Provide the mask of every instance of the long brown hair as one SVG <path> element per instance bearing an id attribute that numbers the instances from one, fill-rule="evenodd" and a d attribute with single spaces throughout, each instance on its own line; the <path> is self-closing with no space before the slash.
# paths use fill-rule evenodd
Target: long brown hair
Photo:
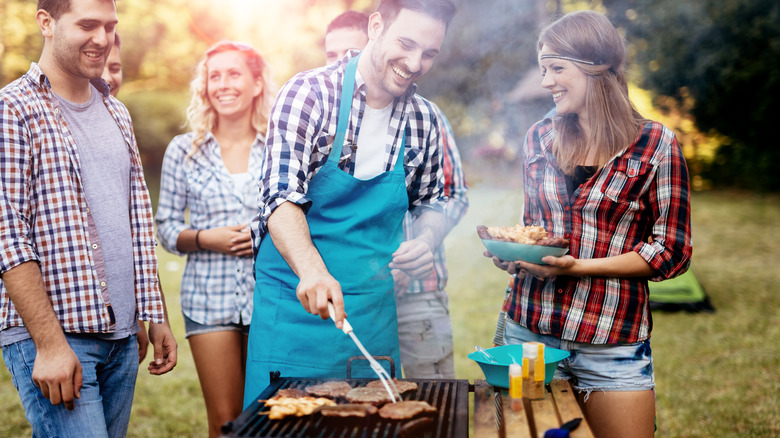
<path id="1" fill-rule="evenodd" d="M 188 157 L 194 155 L 199 149 L 207 133 L 212 131 L 216 127 L 217 115 L 207 96 L 207 62 L 214 54 L 230 51 L 236 51 L 242 54 L 248 67 L 252 74 L 254 79 L 260 78 L 263 85 L 262 93 L 253 100 L 251 123 L 252 127 L 259 133 L 265 134 L 272 105 L 278 89 L 272 79 L 270 68 L 263 57 L 252 47 L 244 43 L 228 41 L 220 41 L 207 50 L 204 57 L 197 66 L 194 78 L 190 85 L 192 96 L 190 103 L 187 109 L 187 124 L 193 132 L 192 147 Z"/>
<path id="2" fill-rule="evenodd" d="M 589 137 L 586 139 L 577 114 L 561 114 L 554 117 L 554 126 L 557 133 L 553 143 L 553 152 L 562 171 L 571 175 L 577 165 L 584 164 L 588 156 L 589 147 L 596 148 L 596 162 L 600 168 L 615 155 L 637 139 L 646 120 L 638 112 L 629 99 L 626 76 L 626 50 L 624 41 L 610 21 L 602 14 L 592 11 L 578 11 L 566 15 L 544 28 L 540 34 L 537 46 L 539 52 L 543 46 L 558 55 L 581 61 L 571 63 L 587 75 L 587 85 L 585 109 L 588 115 Z"/>

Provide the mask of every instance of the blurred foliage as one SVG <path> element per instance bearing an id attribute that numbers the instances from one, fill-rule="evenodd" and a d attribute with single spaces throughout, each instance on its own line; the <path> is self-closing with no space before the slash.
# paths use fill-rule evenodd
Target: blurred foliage
<path id="1" fill-rule="evenodd" d="M 689 111 L 699 131 L 718 134 L 722 144 L 712 161 L 700 171 L 716 185 L 742 187 L 757 190 L 780 190 L 780 174 L 772 169 L 780 159 L 780 151 L 774 144 L 772 105 L 776 96 L 780 95 L 780 4 L 775 0 L 603 0 L 611 19 L 625 31 L 626 38 L 634 44 L 636 61 L 641 73 L 642 85 L 660 95 L 672 98 L 662 98 L 656 103 L 663 107 Z"/>
<path id="2" fill-rule="evenodd" d="M 549 96 L 518 97 L 519 84 L 536 76 L 535 42 L 540 28 L 554 16 L 576 9 L 591 8 L 607 13 L 629 41 L 633 68 L 630 78 L 642 88 L 632 87 L 632 99 L 643 98 L 642 113 L 667 125 L 678 134 L 697 188 L 707 188 L 708 182 L 767 190 L 780 189 L 780 175 L 770 168 L 780 157 L 770 138 L 770 100 L 777 94 L 780 57 L 780 4 L 772 0 L 528 0 L 511 2 L 454 0 L 458 9 L 434 68 L 418 83 L 420 93 L 438 104 L 446 113 L 454 129 L 467 171 L 485 169 L 488 176 L 496 169 L 517 173 L 515 159 L 529 127 L 553 107 Z M 117 2 L 125 81 L 118 97 L 130 107 L 147 165 L 153 172 L 172 136 L 182 131 L 189 83 L 195 66 L 211 43 L 224 39 L 244 41 L 258 48 L 272 67 L 275 79 L 280 85 L 297 72 L 323 64 L 322 36 L 329 20 L 348 8 L 372 12 L 379 0 L 142 0 Z M 0 0 L 0 86 L 20 76 L 39 58 L 42 41 L 34 19 L 36 2 L 28 0 Z"/>

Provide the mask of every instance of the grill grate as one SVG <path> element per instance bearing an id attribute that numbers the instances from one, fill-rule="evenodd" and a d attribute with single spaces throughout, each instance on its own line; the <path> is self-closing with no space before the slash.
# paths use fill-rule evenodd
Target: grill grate
<path id="1" fill-rule="evenodd" d="M 437 413 L 429 416 L 424 416 L 410 420 L 395 420 L 383 419 L 376 414 L 363 418 L 346 418 L 326 417 L 316 414 L 300 417 L 289 417 L 279 420 L 271 420 L 259 413 L 268 411 L 264 404 L 256 400 L 234 421 L 223 428 L 223 437 L 258 437 L 279 438 L 283 437 L 362 438 L 407 437 L 444 438 L 449 437 L 464 438 L 468 436 L 469 421 L 468 404 L 469 384 L 467 380 L 407 379 L 418 384 L 417 390 L 404 394 L 404 399 L 425 401 L 437 408 Z M 270 385 L 258 396 L 258 400 L 263 400 L 273 397 L 279 389 L 294 388 L 303 390 L 308 386 L 335 379 L 279 378 L 272 381 Z M 363 386 L 373 379 L 337 379 L 348 381 L 353 387 Z"/>

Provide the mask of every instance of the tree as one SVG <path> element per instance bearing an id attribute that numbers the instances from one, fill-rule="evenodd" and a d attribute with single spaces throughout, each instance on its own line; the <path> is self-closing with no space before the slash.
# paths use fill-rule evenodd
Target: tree
<path id="1" fill-rule="evenodd" d="M 780 160 L 780 149 L 775 146 L 773 102 L 776 96 L 780 95 L 780 4 L 774 0 L 603 0 L 611 19 L 625 31 L 627 39 L 632 42 L 644 85 L 658 94 L 675 97 L 681 104 L 689 95 L 693 102 L 691 110 L 699 129 L 704 132 L 715 131 L 728 137 L 705 173 L 712 183 L 761 190 L 780 190 L 780 174 L 773 169 Z"/>

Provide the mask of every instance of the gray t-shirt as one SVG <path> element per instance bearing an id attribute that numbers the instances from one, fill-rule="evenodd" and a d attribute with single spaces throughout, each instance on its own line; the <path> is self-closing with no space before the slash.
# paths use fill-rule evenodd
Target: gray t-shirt
<path id="1" fill-rule="evenodd" d="M 91 99 L 83 104 L 76 104 L 57 96 L 60 109 L 75 141 L 80 163 L 80 174 L 89 210 L 95 222 L 104 260 L 105 277 L 98 280 L 106 282 L 110 302 L 116 319 L 115 332 L 94 335 L 104 339 L 123 339 L 137 332 L 139 328 L 136 319 L 133 252 L 130 222 L 130 174 L 131 170 L 130 155 L 119 128 L 103 102 L 100 92 L 93 85 Z M 12 327 L 0 332 L 0 342 L 3 346 L 29 338 L 29 334 L 25 327 Z"/>

